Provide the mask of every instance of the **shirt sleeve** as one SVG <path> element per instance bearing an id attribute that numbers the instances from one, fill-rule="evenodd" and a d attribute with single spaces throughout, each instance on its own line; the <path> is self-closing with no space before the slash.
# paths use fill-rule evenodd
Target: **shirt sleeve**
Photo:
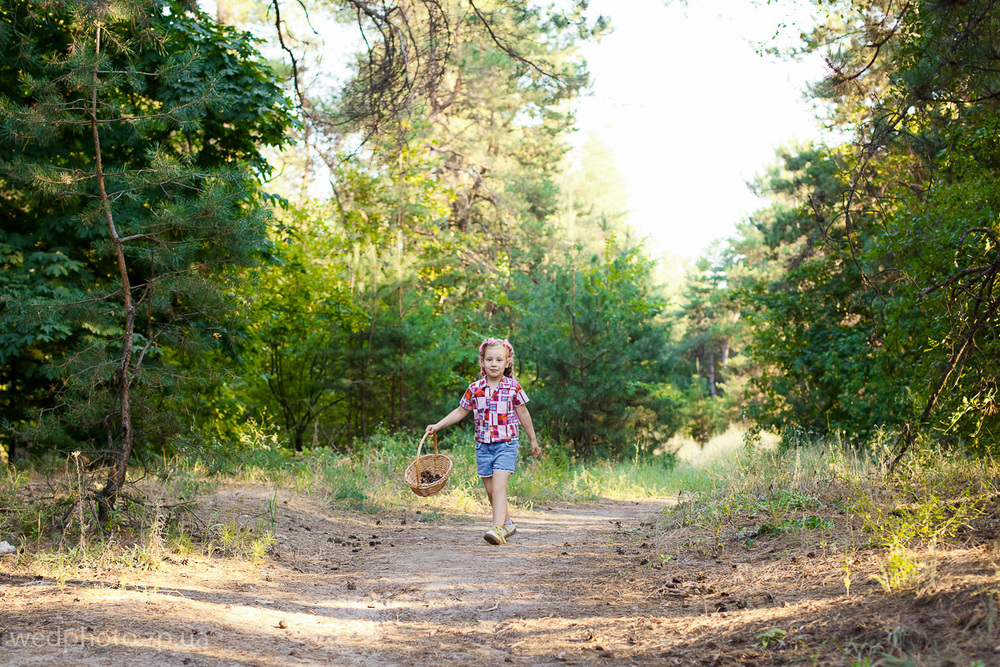
<path id="1" fill-rule="evenodd" d="M 472 384 L 467 389 L 460 401 L 460 407 L 466 410 L 473 410 L 473 397 Z"/>
<path id="2" fill-rule="evenodd" d="M 513 406 L 516 407 L 525 404 L 529 401 L 528 397 L 519 383 L 516 383 L 514 394 L 512 401 Z"/>

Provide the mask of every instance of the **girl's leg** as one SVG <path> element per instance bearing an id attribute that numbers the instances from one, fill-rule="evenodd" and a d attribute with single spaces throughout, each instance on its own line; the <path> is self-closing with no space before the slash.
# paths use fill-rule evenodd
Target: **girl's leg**
<path id="1" fill-rule="evenodd" d="M 493 514 L 493 477 L 482 477 L 483 482 L 483 486 L 486 490 L 486 497 L 490 499 L 490 514 Z M 493 474 L 496 475 L 495 471 Z"/>
<path id="2" fill-rule="evenodd" d="M 493 525 L 498 526 L 502 526 L 510 517 L 507 500 L 507 486 L 512 473 L 508 471 L 495 470 L 493 476 L 488 478 L 482 478 L 492 509 Z"/>
<path id="3" fill-rule="evenodd" d="M 494 493 L 493 489 L 494 485 L 494 478 L 498 473 L 507 476 L 507 478 L 504 482 L 504 503 L 506 506 L 506 486 L 510 476 L 509 472 L 499 471 L 494 473 L 494 477 L 485 477 L 481 478 L 483 482 L 490 504 L 491 508 L 495 508 L 494 501 Z M 509 511 L 505 506 L 505 513 L 504 522 L 510 519 Z M 500 525 L 502 524 L 494 523 L 494 525 Z"/>
<path id="4" fill-rule="evenodd" d="M 492 483 L 493 479 L 491 475 L 491 477 L 481 477 L 485 490 L 487 494 L 491 509 L 493 505 L 493 494 Z"/>

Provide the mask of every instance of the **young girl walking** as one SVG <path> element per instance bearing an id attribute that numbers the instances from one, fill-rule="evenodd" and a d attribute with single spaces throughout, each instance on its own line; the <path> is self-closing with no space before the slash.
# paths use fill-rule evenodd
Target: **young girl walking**
<path id="1" fill-rule="evenodd" d="M 492 527 L 483 537 L 492 545 L 501 545 L 517 532 L 508 510 L 507 487 L 518 457 L 520 428 L 523 428 L 529 439 L 532 457 L 540 457 L 541 452 L 526 405 L 528 398 L 512 373 L 514 354 L 513 346 L 505 339 L 486 338 L 479 347 L 481 378 L 469 385 L 457 408 L 440 421 L 426 427 L 427 433 L 434 433 L 463 419 L 470 411 L 474 412 L 477 471 L 483 482 L 492 510 Z"/>

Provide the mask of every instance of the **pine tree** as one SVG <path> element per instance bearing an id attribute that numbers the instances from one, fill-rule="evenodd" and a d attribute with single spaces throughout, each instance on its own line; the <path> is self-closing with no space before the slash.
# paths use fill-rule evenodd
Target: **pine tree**
<path id="1" fill-rule="evenodd" d="M 0 362 L 8 382 L 26 384 L 39 377 L 51 383 L 42 416 L 10 415 L 27 427 L 36 443 L 89 448 L 106 464 L 108 475 L 99 495 L 102 525 L 120 496 L 136 443 L 162 444 L 177 428 L 170 405 L 184 392 L 184 375 L 169 362 L 173 350 L 226 344 L 229 295 L 238 267 L 256 262 L 267 250 L 268 207 L 257 183 L 268 170 L 258 146 L 283 144 L 289 120 L 286 101 L 267 70 L 259 64 L 250 36 L 219 26 L 186 4 L 121 0 L 97 3 L 6 0 L 0 46 L 16 56 L 3 60 L 2 153 L 0 176 L 4 191 L 0 253 L 5 275 L 0 323 Z"/>

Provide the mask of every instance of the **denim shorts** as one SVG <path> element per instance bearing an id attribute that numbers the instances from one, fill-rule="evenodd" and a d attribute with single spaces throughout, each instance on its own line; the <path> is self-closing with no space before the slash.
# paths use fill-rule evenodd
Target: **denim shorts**
<path id="1" fill-rule="evenodd" d="M 477 472 L 480 477 L 492 477 L 495 470 L 514 472 L 519 450 L 519 439 L 490 443 L 476 442 L 476 450 Z"/>

